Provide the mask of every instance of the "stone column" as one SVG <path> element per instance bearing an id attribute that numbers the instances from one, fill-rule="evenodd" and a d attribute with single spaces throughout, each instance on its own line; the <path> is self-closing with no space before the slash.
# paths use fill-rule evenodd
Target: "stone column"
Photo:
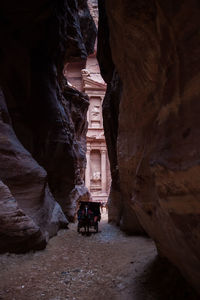
<path id="1" fill-rule="evenodd" d="M 106 177 L 107 179 L 106 172 L 106 150 L 101 150 L 101 181 L 102 193 L 106 193 Z"/>
<path id="2" fill-rule="evenodd" d="M 103 128 L 103 122 L 102 109 L 101 109 L 100 118 L 100 127 Z M 101 97 L 101 107 L 102 108 L 103 103 L 103 99 L 105 98 Z"/>
<path id="3" fill-rule="evenodd" d="M 90 114 L 91 106 L 90 104 L 87 111 L 87 114 L 88 128 L 92 127 L 91 126 L 91 118 Z M 91 96 L 89 95 L 87 91 L 85 91 L 85 94 L 86 92 L 89 97 L 89 103 L 90 101 Z"/>
<path id="4" fill-rule="evenodd" d="M 85 179 L 85 184 L 89 191 L 90 191 L 90 149 L 87 149 L 86 158 L 87 162 L 86 166 Z"/>

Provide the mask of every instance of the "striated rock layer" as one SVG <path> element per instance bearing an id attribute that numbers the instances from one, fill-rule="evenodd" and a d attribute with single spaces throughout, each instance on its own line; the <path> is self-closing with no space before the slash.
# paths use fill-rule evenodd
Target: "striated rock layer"
<path id="1" fill-rule="evenodd" d="M 74 219 L 77 199 L 88 197 L 89 193 L 85 187 L 83 180 L 86 161 L 85 154 L 85 138 L 87 127 L 86 115 L 89 102 L 87 96 L 68 86 L 62 74 L 64 63 L 85 59 L 93 51 L 96 33 L 96 28 L 88 9 L 86 0 L 78 1 L 74 0 L 50 1 L 37 1 L 19 2 L 13 1 L 2 1 L 0 5 L 1 19 L 0 82 L 1 89 L 0 100 L 0 219 L 0 252 L 7 251 L 23 252 L 32 249 L 39 249 L 44 248 L 49 237 L 55 234 L 59 228 L 66 227 L 69 221 Z"/>
<path id="2" fill-rule="evenodd" d="M 114 68 L 116 69 L 122 82 L 123 88 L 120 100 L 105 99 L 104 109 L 114 101 L 119 111 L 117 120 L 114 126 L 115 138 L 111 140 L 112 132 L 107 125 L 107 145 L 111 149 L 116 146 L 116 151 L 110 151 L 111 169 L 113 160 L 118 173 L 120 191 L 118 206 L 111 216 L 115 221 L 120 217 L 121 222 L 128 224 L 128 230 L 134 232 L 137 225 L 132 217 L 136 215 L 146 232 L 155 240 L 159 254 L 166 257 L 179 268 L 182 273 L 200 293 L 200 201 L 199 197 L 200 189 L 199 143 L 200 125 L 200 106 L 199 102 L 200 90 L 199 79 L 200 51 L 200 37 L 198 33 L 200 25 L 200 6 L 198 1 L 177 1 L 145 0 L 141 1 L 133 0 L 116 0 L 113 6 L 113 1 L 107 0 L 105 12 L 101 1 L 99 1 L 100 13 L 100 25 L 108 16 L 109 31 L 100 26 L 100 34 L 107 34 L 104 39 L 99 39 L 99 50 L 105 50 L 99 54 L 99 59 L 102 73 L 108 84 L 112 86 Z M 104 121 L 112 129 L 114 110 L 109 115 L 104 114 Z M 114 66 L 108 60 L 109 41 L 111 50 L 111 56 Z M 111 196 L 110 202 L 116 206 Z"/>

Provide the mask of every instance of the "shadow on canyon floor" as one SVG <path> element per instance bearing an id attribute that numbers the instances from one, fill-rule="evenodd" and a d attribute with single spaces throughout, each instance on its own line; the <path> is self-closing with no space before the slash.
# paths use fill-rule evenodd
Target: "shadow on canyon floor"
<path id="1" fill-rule="evenodd" d="M 126 235 L 117 228 L 107 223 L 107 216 L 103 213 L 103 219 L 100 223 L 100 232 L 96 234 L 92 234 L 88 236 L 77 233 L 77 224 L 70 224 L 68 230 L 61 230 L 58 235 L 50 240 L 45 250 L 41 251 L 18 255 L 12 254 L 8 254 L 0 255 L 0 299 L 7 300 L 35 300 L 39 299 L 52 300 L 159 300 L 199 300 L 198 296 L 196 297 L 176 270 L 164 261 L 157 258 L 157 253 L 156 248 L 152 240 L 146 237 L 130 236 Z"/>
<path id="2" fill-rule="evenodd" d="M 135 292 L 137 295 L 137 300 L 151 299 L 156 300 L 196 300 L 200 299 L 199 294 L 198 296 L 185 280 L 176 268 L 172 265 L 165 259 L 156 256 L 153 260 L 146 265 L 145 268 L 138 278 L 134 279 Z"/>

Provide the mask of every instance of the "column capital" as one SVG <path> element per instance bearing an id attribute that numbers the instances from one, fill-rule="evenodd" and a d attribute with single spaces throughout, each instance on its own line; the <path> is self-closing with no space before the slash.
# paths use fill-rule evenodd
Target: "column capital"
<path id="1" fill-rule="evenodd" d="M 91 146 L 92 145 L 88 144 L 87 145 L 86 151 L 89 152 L 91 151 Z"/>
<path id="2" fill-rule="evenodd" d="M 107 152 L 106 149 L 101 149 L 101 153 L 104 154 Z"/>

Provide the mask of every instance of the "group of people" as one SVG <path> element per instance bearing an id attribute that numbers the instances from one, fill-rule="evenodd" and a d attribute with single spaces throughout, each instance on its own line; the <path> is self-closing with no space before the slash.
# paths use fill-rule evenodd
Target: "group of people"
<path id="1" fill-rule="evenodd" d="M 107 209 L 106 210 L 106 214 L 108 211 L 108 204 L 106 203 L 101 203 L 100 206 L 102 214 L 103 212 L 103 208 Z"/>

